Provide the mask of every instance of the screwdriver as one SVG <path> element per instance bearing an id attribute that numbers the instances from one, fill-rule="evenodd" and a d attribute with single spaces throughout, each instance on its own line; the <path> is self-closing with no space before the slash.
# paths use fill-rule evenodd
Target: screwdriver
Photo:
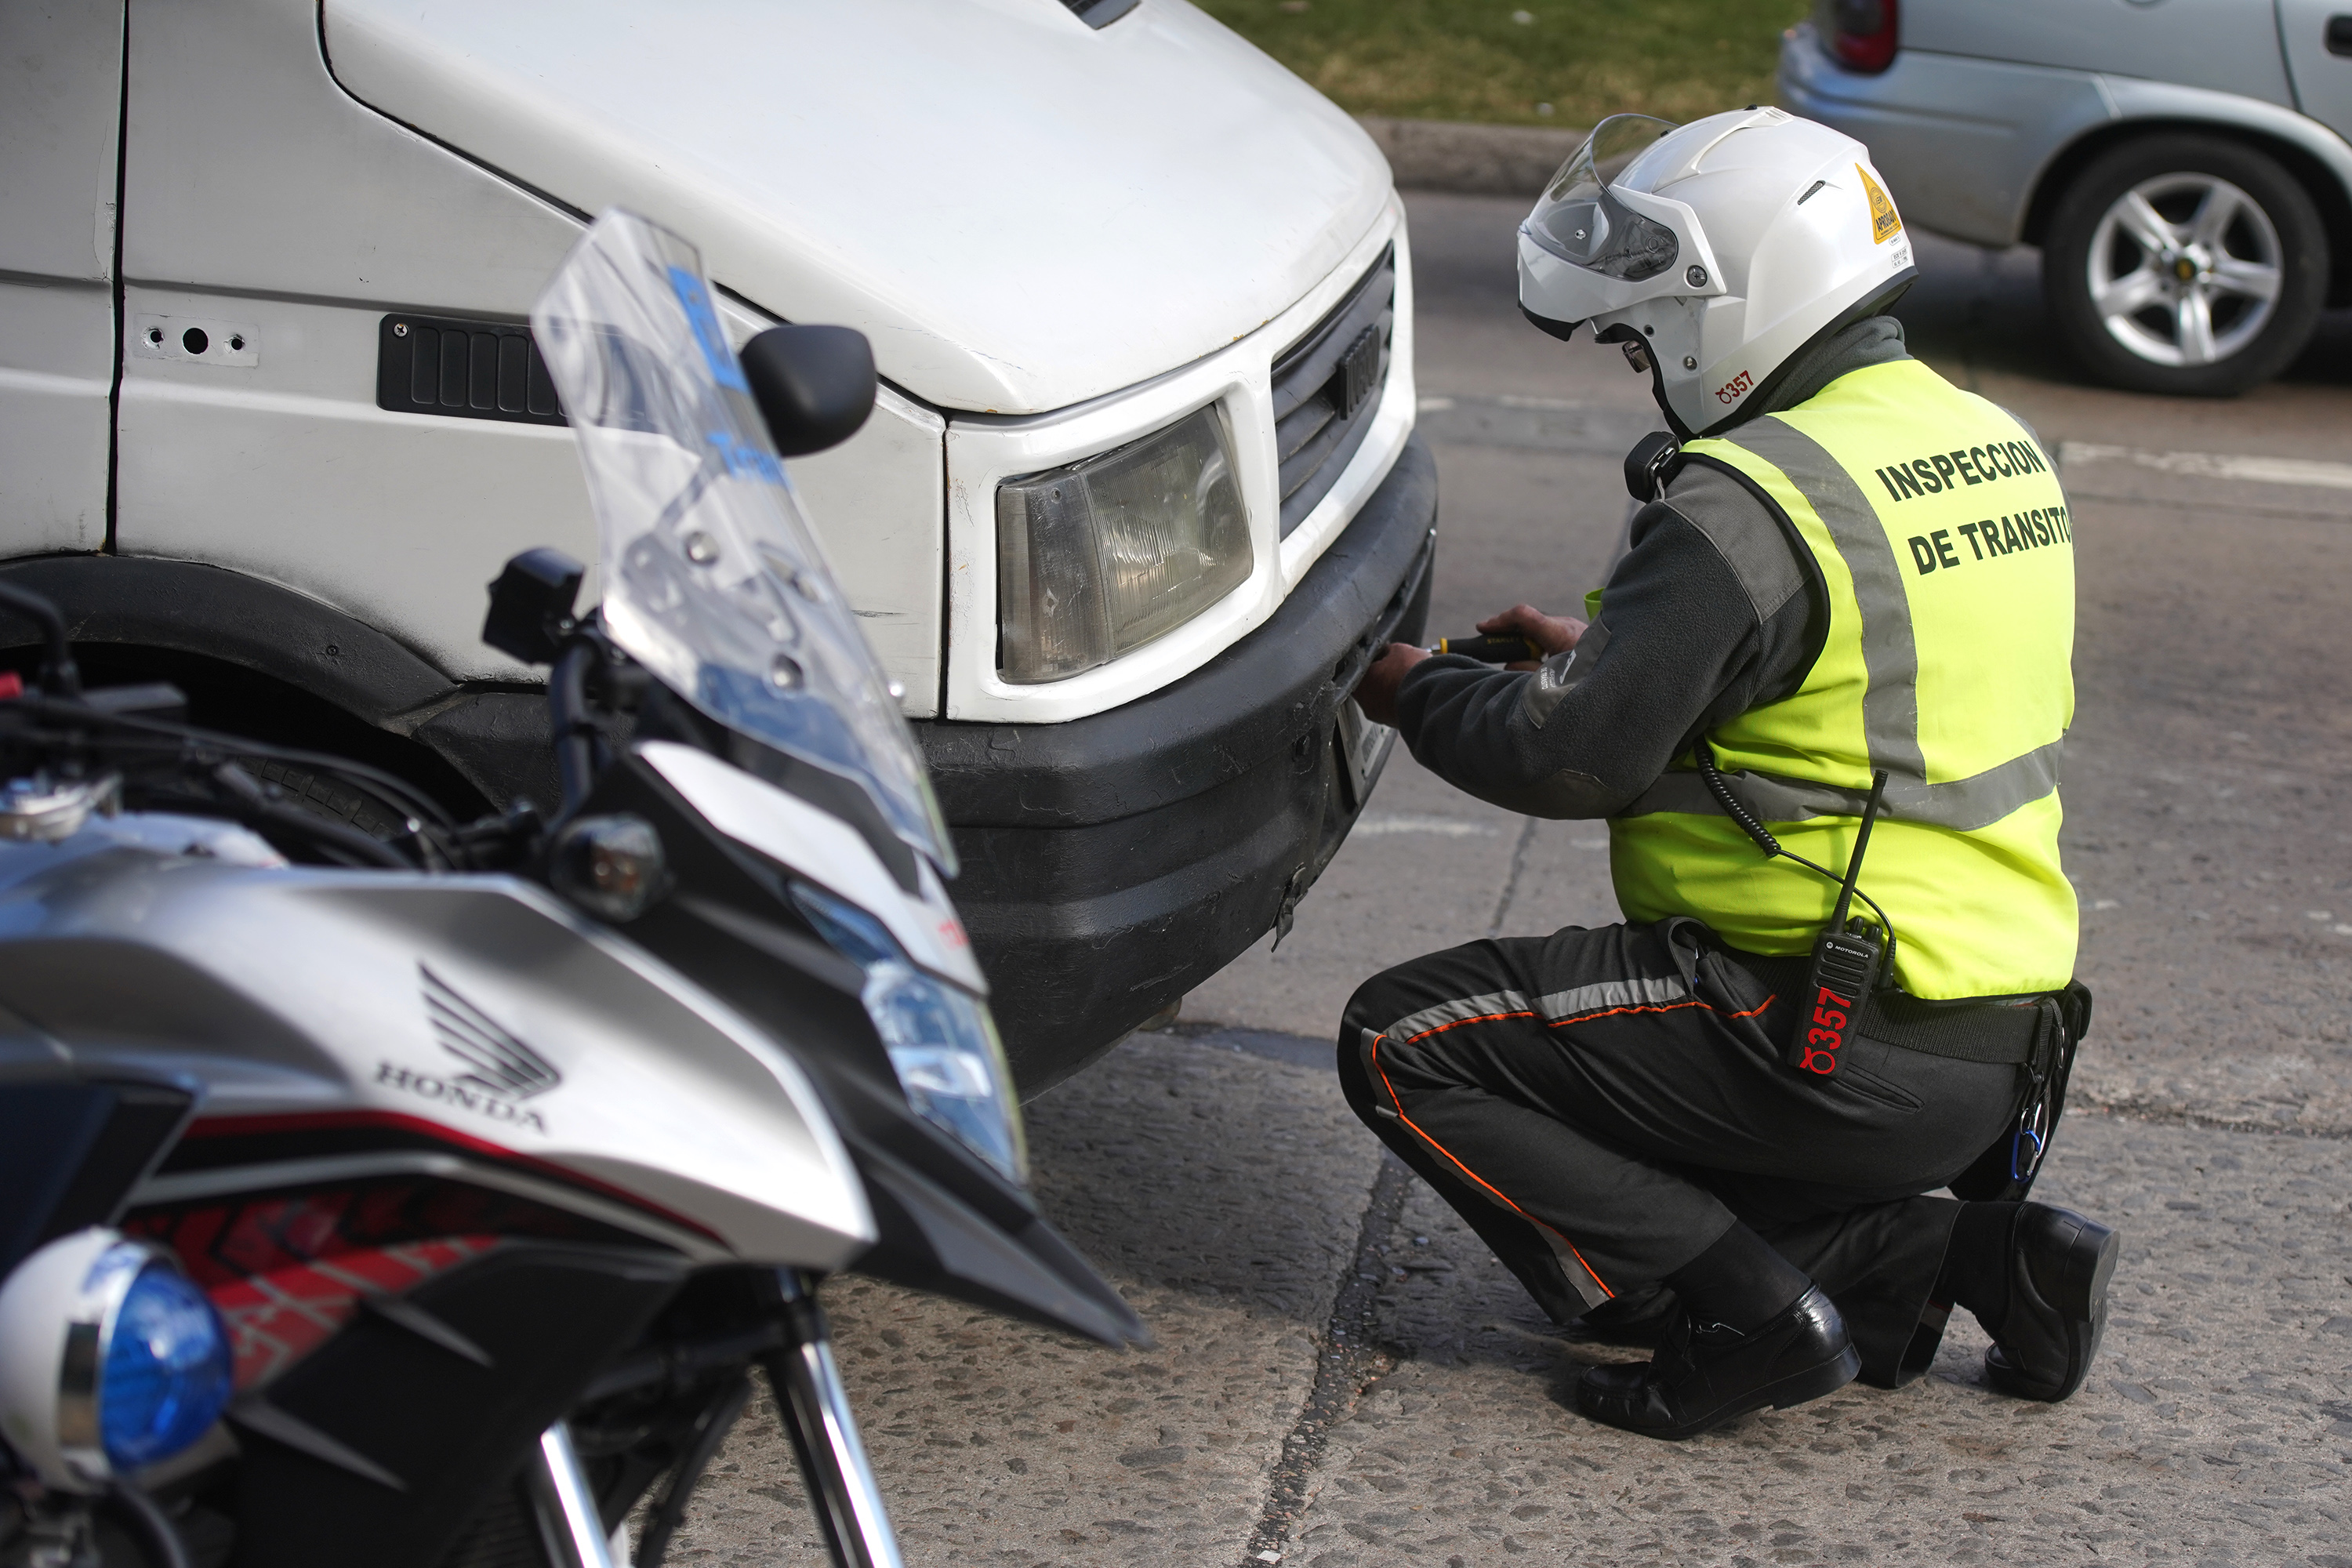
<path id="1" fill-rule="evenodd" d="M 1543 652 L 1524 637 L 1517 634 L 1479 634 L 1471 636 L 1442 638 L 1426 651 L 1437 654 L 1454 654 L 1494 664 L 1542 659 Z"/>

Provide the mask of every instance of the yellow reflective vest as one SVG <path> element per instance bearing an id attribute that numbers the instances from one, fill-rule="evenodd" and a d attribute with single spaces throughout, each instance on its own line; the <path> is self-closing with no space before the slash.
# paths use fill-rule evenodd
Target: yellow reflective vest
<path id="1" fill-rule="evenodd" d="M 1896 929 L 1896 979 L 1911 995 L 1940 999 L 2020 994 L 2059 988 L 2072 976 L 2078 937 L 2076 900 L 2060 865 L 2059 757 L 2073 712 L 2074 554 L 2065 497 L 2035 438 L 2011 415 L 1910 359 L 1850 372 L 1801 405 L 1685 447 L 1686 458 L 1722 467 L 1778 509 L 1813 563 L 1827 606 L 1827 633 L 1816 660 L 1793 693 L 1749 710 L 1712 732 L 1716 760 L 1735 791 L 1790 851 L 1843 872 L 1875 768 L 1891 775 L 1860 879 Z M 1716 803 L 1687 755 L 1611 824 L 1612 879 L 1628 921 L 1696 915 L 1738 949 L 1770 955 L 1805 954 L 1830 915 L 1836 887 L 1785 858 L 1768 859 Z"/>

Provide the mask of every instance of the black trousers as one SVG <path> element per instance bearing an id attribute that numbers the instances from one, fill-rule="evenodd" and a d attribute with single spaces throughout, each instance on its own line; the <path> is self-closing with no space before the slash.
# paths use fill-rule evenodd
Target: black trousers
<path id="1" fill-rule="evenodd" d="M 1936 1057 L 1855 1036 L 1829 1082 L 1801 1077 L 1780 1060 L 1805 964 L 1737 953 L 1698 921 L 1679 918 L 1653 925 L 1563 929 L 1548 937 L 1483 941 L 1430 954 L 1377 975 L 1359 989 L 1345 1012 L 1338 1060 L 1344 1089 L 1355 1111 L 1466 1220 L 1555 1321 L 1628 1319 L 1656 1301 L 1661 1281 L 1741 1220 L 1758 1231 L 1835 1300 L 1861 1352 L 1865 1380 L 1894 1387 L 1931 1363 L 1949 1308 L 1930 1300 L 1959 1203 L 1932 1195 L 2010 1129 L 2022 1096 L 2018 1068 Z"/>

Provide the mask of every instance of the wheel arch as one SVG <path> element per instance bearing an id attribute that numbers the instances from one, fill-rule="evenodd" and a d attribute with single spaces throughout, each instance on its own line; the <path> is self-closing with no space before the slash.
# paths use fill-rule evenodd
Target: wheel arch
<path id="1" fill-rule="evenodd" d="M 381 629 L 297 590 L 225 567 L 155 557 L 61 553 L 0 562 L 0 579 L 42 594 L 59 605 L 79 659 L 101 678 L 172 679 L 189 689 L 194 721 L 253 738 L 339 752 L 395 771 L 466 815 L 524 793 L 553 804 L 544 696 L 530 689 L 455 680 Z M 27 664 L 37 637 L 32 626 L 13 616 L 0 616 L 0 663 Z"/>
<path id="2" fill-rule="evenodd" d="M 2352 195 L 2340 174 L 2308 146 L 2294 139 L 2237 121 L 2178 114 L 2138 117 L 2105 122 L 2087 130 L 2052 155 L 2036 175 L 2019 237 L 2023 243 L 2042 247 L 2057 204 L 2079 174 L 2109 149 L 2154 134 L 2189 133 L 2211 136 L 2272 156 L 2312 197 L 2328 238 L 2330 271 L 2327 306 L 2352 304 Z"/>

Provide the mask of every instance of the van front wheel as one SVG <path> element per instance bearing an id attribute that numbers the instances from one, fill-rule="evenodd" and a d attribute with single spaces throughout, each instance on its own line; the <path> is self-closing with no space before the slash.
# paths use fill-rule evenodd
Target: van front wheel
<path id="1" fill-rule="evenodd" d="M 2060 196 L 2044 246 L 2043 290 L 2053 325 L 2074 356 L 2096 378 L 2129 390 L 2193 395 L 2234 395 L 2274 376 L 2302 351 L 2314 331 L 2326 291 L 2330 262 L 2326 230 L 2307 192 L 2274 161 L 2260 152 L 2219 138 L 2177 133 L 2144 138 L 2108 150 L 2085 167 Z"/>

